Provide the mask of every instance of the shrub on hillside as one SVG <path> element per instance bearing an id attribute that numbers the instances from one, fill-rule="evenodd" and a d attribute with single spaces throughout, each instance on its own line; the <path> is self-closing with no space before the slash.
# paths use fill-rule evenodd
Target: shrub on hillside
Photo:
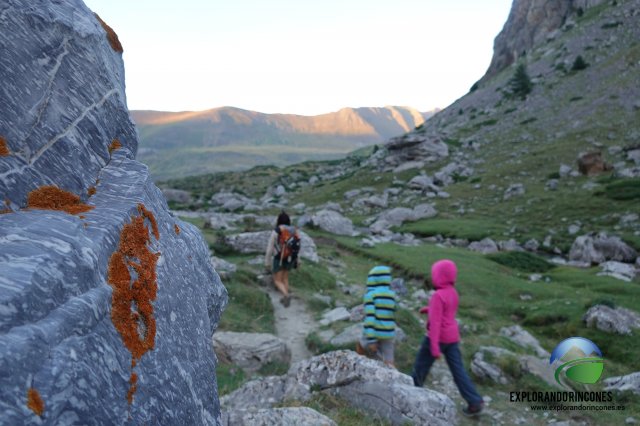
<path id="1" fill-rule="evenodd" d="M 508 82 L 509 92 L 512 97 L 517 97 L 524 100 L 531 91 L 533 87 L 533 84 L 527 72 L 526 68 L 524 64 L 520 64 L 516 69 L 513 76 Z"/>
<path id="2" fill-rule="evenodd" d="M 578 55 L 574 61 L 571 70 L 574 71 L 578 71 L 586 69 L 589 65 L 584 59 L 581 55 Z"/>
<path id="3" fill-rule="evenodd" d="M 488 258 L 498 263 L 513 269 L 525 272 L 538 273 L 546 272 L 555 267 L 556 266 L 535 255 L 527 252 L 502 252 L 488 255 Z"/>
<path id="4" fill-rule="evenodd" d="M 640 199 L 640 178 L 636 178 L 634 179 L 626 179 L 615 182 L 606 186 L 604 192 L 605 196 L 611 199 L 618 200 L 629 200 Z"/>

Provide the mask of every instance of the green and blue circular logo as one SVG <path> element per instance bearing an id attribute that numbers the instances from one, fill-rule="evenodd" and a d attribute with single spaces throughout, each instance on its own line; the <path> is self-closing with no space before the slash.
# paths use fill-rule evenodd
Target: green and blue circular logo
<path id="1" fill-rule="evenodd" d="M 604 361 L 601 350 L 591 341 L 585 338 L 579 337 L 571 337 L 561 342 L 553 351 L 550 358 L 550 365 L 559 360 L 560 364 L 556 369 L 554 376 L 556 381 L 562 385 L 560 378 L 565 377 L 575 382 L 583 384 L 595 384 L 600 378 L 604 368 Z"/>

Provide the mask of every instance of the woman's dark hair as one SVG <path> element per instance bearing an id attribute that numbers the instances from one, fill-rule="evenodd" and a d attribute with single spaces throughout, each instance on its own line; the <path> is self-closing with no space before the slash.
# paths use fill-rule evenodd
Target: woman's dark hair
<path id="1" fill-rule="evenodd" d="M 290 226 L 291 225 L 291 221 L 289 216 L 287 215 L 285 211 L 280 211 L 282 212 L 278 215 L 277 222 L 277 226 L 284 225 Z"/>

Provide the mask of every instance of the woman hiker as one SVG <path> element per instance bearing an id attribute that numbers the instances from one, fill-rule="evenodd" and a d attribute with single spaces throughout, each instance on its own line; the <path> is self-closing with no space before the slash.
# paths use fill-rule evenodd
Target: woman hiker
<path id="1" fill-rule="evenodd" d="M 470 416 L 479 414 L 483 409 L 483 399 L 478 393 L 473 383 L 464 368 L 459 347 L 460 337 L 458 324 L 455 318 L 459 302 L 458 294 L 454 286 L 457 278 L 457 266 L 452 260 L 440 260 L 432 265 L 431 272 L 432 283 L 436 290 L 429 300 L 429 305 L 422 308 L 420 312 L 428 315 L 427 328 L 428 334 L 424 338 L 415 360 L 412 375 L 415 386 L 422 387 L 432 364 L 444 354 L 455 383 L 460 393 L 469 405 L 462 410 L 465 415 Z"/>
<path id="2" fill-rule="evenodd" d="M 287 308 L 290 304 L 289 281 L 289 272 L 292 268 L 297 267 L 298 260 L 297 256 L 300 246 L 300 240 L 296 229 L 292 227 L 290 217 L 282 210 L 277 219 L 277 223 L 275 228 L 271 234 L 267 245 L 265 257 L 265 267 L 272 272 L 275 287 L 284 295 L 280 301 Z"/>

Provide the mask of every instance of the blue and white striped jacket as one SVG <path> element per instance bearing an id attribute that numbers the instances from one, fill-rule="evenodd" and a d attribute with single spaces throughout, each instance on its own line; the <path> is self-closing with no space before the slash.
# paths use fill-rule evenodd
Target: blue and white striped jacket
<path id="1" fill-rule="evenodd" d="M 395 311 L 396 307 L 395 292 L 390 288 L 391 278 L 391 268 L 384 266 L 376 266 L 370 270 L 367 280 L 367 291 L 364 296 L 364 309 L 365 313 L 364 328 L 364 335 L 368 342 L 374 342 L 378 340 L 382 340 L 393 339 L 395 335 Z"/>

